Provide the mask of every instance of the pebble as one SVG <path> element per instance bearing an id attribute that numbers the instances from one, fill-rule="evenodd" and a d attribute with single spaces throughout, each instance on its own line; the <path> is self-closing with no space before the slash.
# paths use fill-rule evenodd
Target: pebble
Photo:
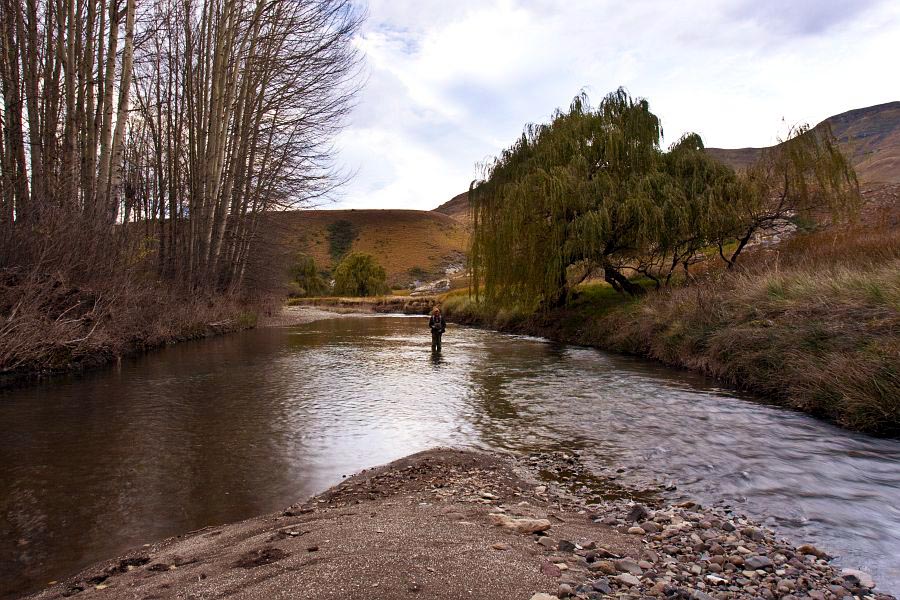
<path id="1" fill-rule="evenodd" d="M 679 504 L 641 504 L 628 500 L 609 499 L 592 504 L 577 500 L 559 500 L 553 487 L 546 499 L 560 503 L 560 512 L 568 502 L 572 512 L 589 515 L 592 521 L 612 527 L 615 531 L 643 536 L 633 540 L 642 546 L 638 554 L 622 556 L 598 547 L 595 543 L 554 540 L 546 535 L 535 540 L 546 548 L 547 561 L 540 567 L 543 574 L 557 577 L 558 596 L 537 595 L 532 599 L 577 598 L 581 600 L 600 600 L 607 596 L 621 600 L 728 600 L 735 598 L 780 600 L 896 600 L 889 596 L 874 592 L 875 583 L 869 574 L 851 569 L 839 570 L 829 563 L 830 556 L 811 544 L 794 546 L 776 538 L 773 532 L 724 506 L 705 508 L 692 501 Z M 580 466 L 577 456 L 565 458 L 565 478 L 574 483 L 587 480 L 586 470 Z"/>
<path id="2" fill-rule="evenodd" d="M 841 573 L 843 579 L 857 582 L 860 586 L 868 589 L 872 589 L 875 587 L 875 583 L 872 577 L 865 572 L 853 569 L 844 568 Z"/>
<path id="3" fill-rule="evenodd" d="M 617 581 L 625 584 L 632 587 L 640 585 L 640 580 L 635 576 L 629 573 L 624 573 L 611 578 Z"/>

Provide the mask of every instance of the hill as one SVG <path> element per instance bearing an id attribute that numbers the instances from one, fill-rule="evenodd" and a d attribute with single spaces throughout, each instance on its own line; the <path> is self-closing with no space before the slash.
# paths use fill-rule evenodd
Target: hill
<path id="1" fill-rule="evenodd" d="M 329 251 L 335 224 L 339 223 L 338 228 L 349 233 L 349 251 L 370 253 L 386 269 L 389 283 L 395 287 L 402 287 L 416 280 L 430 280 L 443 276 L 447 269 L 463 266 L 468 242 L 468 231 L 464 225 L 447 215 L 432 211 L 400 210 L 308 210 L 285 212 L 279 219 L 280 225 L 285 228 L 289 248 L 293 251 L 312 255 L 319 269 L 332 271 L 337 263 Z"/>
<path id="2" fill-rule="evenodd" d="M 848 111 L 828 118 L 813 129 L 820 129 L 828 124 L 844 150 L 850 157 L 861 182 L 868 183 L 900 183 L 900 101 L 882 104 Z M 745 168 L 757 158 L 762 148 L 723 149 L 719 148 L 707 148 L 708 152 L 723 162 L 737 169 Z"/>
<path id="3" fill-rule="evenodd" d="M 468 192 L 464 192 L 453 197 L 453 198 L 437 207 L 432 212 L 440 213 L 451 217 L 467 225 L 471 224 L 471 216 L 469 212 L 468 197 Z"/>

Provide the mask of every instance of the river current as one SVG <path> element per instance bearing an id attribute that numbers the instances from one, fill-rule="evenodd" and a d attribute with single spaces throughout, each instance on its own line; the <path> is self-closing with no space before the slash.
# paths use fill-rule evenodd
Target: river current
<path id="1" fill-rule="evenodd" d="M 900 594 L 900 442 L 853 434 L 801 414 L 760 403 L 698 376 L 587 348 L 555 344 L 540 339 L 451 326 L 445 335 L 443 354 L 432 356 L 424 319 L 417 317 L 354 317 L 320 321 L 292 328 L 259 330 L 175 346 L 95 372 L 0 394 L 0 598 L 13 598 L 135 546 L 196 529 L 277 510 L 338 482 L 344 475 L 438 445 L 522 451 L 579 450 L 586 465 L 595 469 L 624 467 L 623 482 L 676 481 L 674 494 L 709 503 L 724 502 L 759 520 L 794 542 L 812 542 L 837 557 L 840 564 L 869 571 L 884 591 Z"/>

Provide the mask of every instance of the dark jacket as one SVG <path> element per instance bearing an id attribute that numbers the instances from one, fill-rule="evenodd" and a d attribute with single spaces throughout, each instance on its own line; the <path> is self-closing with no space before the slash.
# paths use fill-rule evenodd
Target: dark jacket
<path id="1" fill-rule="evenodd" d="M 446 329 L 446 323 L 442 315 L 432 315 L 429 320 L 429 329 L 434 333 L 444 333 Z"/>

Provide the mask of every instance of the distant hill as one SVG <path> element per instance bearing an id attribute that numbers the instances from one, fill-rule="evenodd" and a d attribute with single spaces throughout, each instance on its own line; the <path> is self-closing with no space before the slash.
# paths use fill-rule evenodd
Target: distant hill
<path id="1" fill-rule="evenodd" d="M 471 223 L 471 216 L 469 212 L 468 196 L 468 192 L 463 192 L 437 207 L 432 212 L 440 213 L 448 216 L 467 225 Z"/>
<path id="2" fill-rule="evenodd" d="M 448 267 L 458 267 L 464 264 L 468 241 L 468 230 L 463 224 L 444 214 L 432 211 L 400 210 L 305 210 L 280 213 L 278 226 L 285 231 L 290 248 L 294 251 L 312 255 L 319 269 L 331 271 L 336 265 L 330 254 L 328 226 L 339 221 L 348 222 L 353 233 L 350 251 L 372 254 L 387 271 L 388 281 L 392 286 L 401 287 L 415 280 L 432 280 L 443 276 Z"/>
<path id="3" fill-rule="evenodd" d="M 829 125 L 845 152 L 849 155 L 861 182 L 868 183 L 900 183 L 900 102 L 892 102 L 853 110 L 830 117 L 818 125 L 814 129 Z M 762 149 L 758 148 L 724 149 L 718 148 L 707 148 L 710 154 L 736 169 L 745 168 L 757 158 Z"/>

